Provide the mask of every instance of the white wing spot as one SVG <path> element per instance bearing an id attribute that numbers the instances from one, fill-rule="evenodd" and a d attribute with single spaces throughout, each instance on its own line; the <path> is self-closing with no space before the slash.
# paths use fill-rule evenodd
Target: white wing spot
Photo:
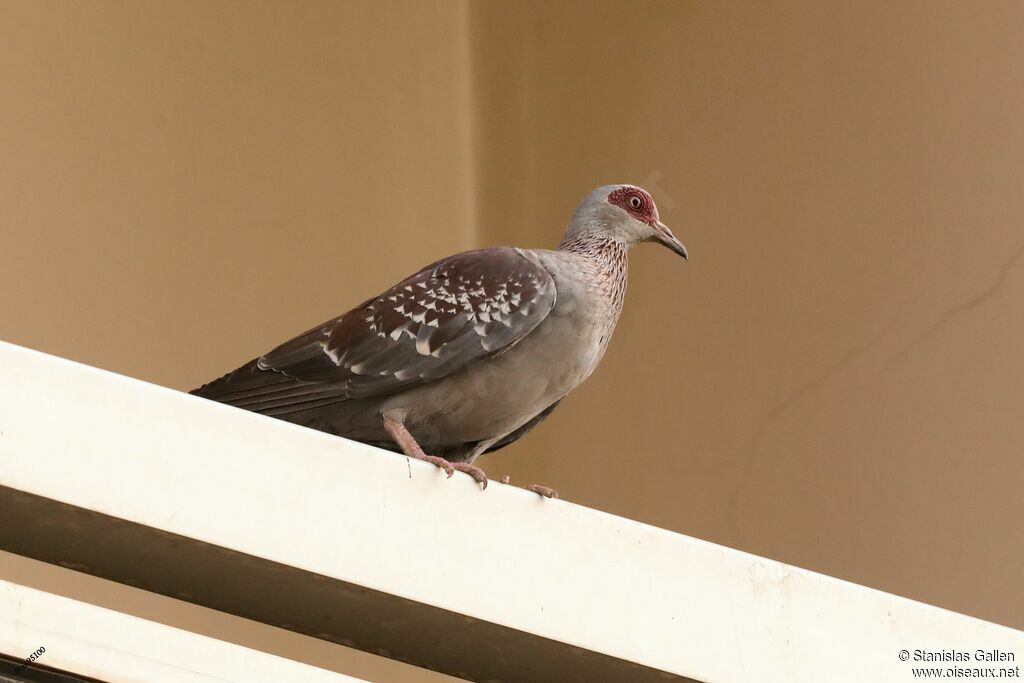
<path id="1" fill-rule="evenodd" d="M 422 355 L 431 355 L 431 351 L 429 347 L 429 339 L 427 338 L 421 340 L 417 336 L 416 343 L 416 351 Z"/>
<path id="2" fill-rule="evenodd" d="M 319 342 L 323 350 L 336 365 L 340 365 L 342 354 L 337 351 L 338 350 L 328 348 L 326 342 Z M 263 362 L 261 358 L 259 365 L 262 369 L 267 369 L 263 366 Z"/>

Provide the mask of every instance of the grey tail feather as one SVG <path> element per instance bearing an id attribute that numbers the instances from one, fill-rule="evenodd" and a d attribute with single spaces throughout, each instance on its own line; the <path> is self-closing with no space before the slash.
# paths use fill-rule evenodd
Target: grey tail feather
<path id="1" fill-rule="evenodd" d="M 216 400 L 258 383 L 265 384 L 267 380 L 256 373 L 263 373 L 257 367 L 258 359 L 253 359 L 241 367 L 190 391 L 190 394 Z"/>

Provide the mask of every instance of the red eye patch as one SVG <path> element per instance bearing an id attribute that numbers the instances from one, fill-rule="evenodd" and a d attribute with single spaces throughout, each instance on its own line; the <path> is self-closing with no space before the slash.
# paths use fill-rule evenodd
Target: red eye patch
<path id="1" fill-rule="evenodd" d="M 652 223 L 657 220 L 654 202 L 650 195 L 645 191 L 635 187 L 621 187 L 611 192 L 608 197 L 609 203 L 618 206 L 638 220 L 648 223 Z"/>

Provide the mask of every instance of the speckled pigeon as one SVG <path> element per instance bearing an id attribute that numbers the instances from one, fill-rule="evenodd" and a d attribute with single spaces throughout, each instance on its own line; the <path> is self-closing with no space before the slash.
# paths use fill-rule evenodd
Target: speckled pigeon
<path id="1" fill-rule="evenodd" d="M 486 488 L 488 478 L 473 463 L 479 455 L 502 448 L 520 438 L 547 417 L 562 399 L 593 372 L 603 355 L 620 314 L 627 281 L 627 250 L 638 242 L 657 241 L 686 258 L 686 248 L 661 221 L 651 194 L 633 185 L 611 185 L 594 189 L 577 208 L 557 251 L 501 247 L 464 252 L 437 261 L 349 311 L 290 340 L 228 374 L 191 392 L 197 395 L 432 462 L 452 476 L 454 470 L 466 471 Z M 527 488 L 542 495 L 557 496 L 553 489 L 533 484 Z"/>

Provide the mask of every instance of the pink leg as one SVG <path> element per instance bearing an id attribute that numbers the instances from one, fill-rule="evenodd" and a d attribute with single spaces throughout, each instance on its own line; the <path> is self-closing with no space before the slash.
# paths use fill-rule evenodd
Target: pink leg
<path id="1" fill-rule="evenodd" d="M 544 497 L 558 499 L 559 495 L 557 491 L 551 488 L 537 484 L 531 484 L 523 488 L 540 495 Z"/>
<path id="2" fill-rule="evenodd" d="M 557 491 L 551 488 L 537 484 L 532 484 L 522 488 L 538 494 L 544 497 L 558 499 L 559 495 Z M 501 483 L 506 484 L 510 484 L 510 475 L 506 475 L 501 478 Z"/>
<path id="3" fill-rule="evenodd" d="M 432 463 L 446 472 L 448 478 L 452 477 L 455 470 L 467 473 L 482 485 L 482 489 L 487 489 L 488 479 L 482 469 L 466 463 L 449 461 L 443 458 L 426 454 L 412 435 L 401 422 L 385 416 L 383 420 L 385 429 L 406 456 Z"/>

